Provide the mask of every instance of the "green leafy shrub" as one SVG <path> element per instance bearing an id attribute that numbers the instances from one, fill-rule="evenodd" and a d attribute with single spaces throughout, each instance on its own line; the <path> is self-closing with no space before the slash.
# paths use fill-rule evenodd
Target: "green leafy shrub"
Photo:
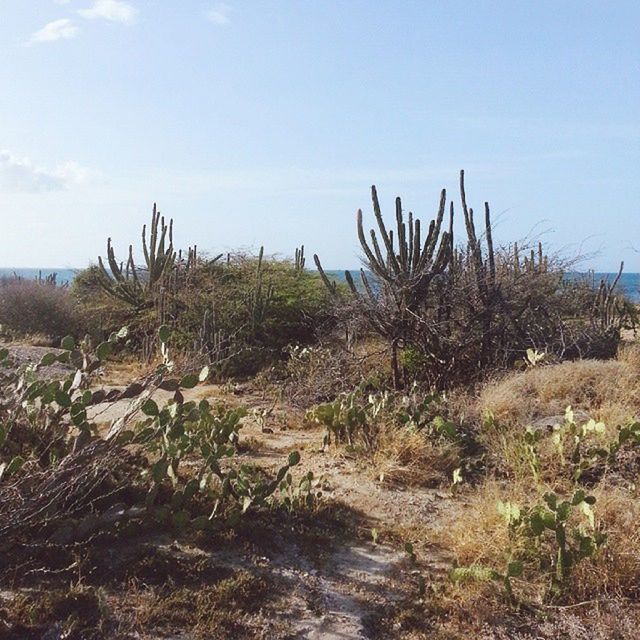
<path id="1" fill-rule="evenodd" d="M 3 370 L 0 409 L 0 534 L 7 545 L 29 532 L 29 536 L 45 535 L 61 541 L 83 539 L 122 520 L 146 518 L 177 528 L 213 529 L 233 525 L 241 515 L 254 508 L 280 505 L 279 492 L 292 467 L 298 464 L 300 455 L 292 451 L 274 478 L 267 478 L 262 472 L 239 463 L 237 453 L 238 433 L 246 410 L 185 401 L 183 393 L 208 377 L 208 368 L 198 373 L 172 377 L 173 364 L 168 346 L 170 332 L 166 326 L 160 329 L 162 360 L 154 373 L 142 382 L 134 382 L 121 391 L 90 390 L 91 377 L 118 344 L 129 336 L 124 329 L 94 348 L 87 339 L 79 344 L 70 336 L 62 340 L 62 351 L 45 354 L 40 363 L 15 370 L 5 348 L 0 354 Z M 89 408 L 97 403 L 137 397 L 132 408 L 112 424 L 109 434 L 101 435 L 89 417 Z M 57 362 L 69 365 L 71 373 L 60 380 L 47 380 L 42 369 Z M 174 396 L 162 407 L 150 397 L 156 388 L 172 391 Z M 131 457 L 130 446 L 147 453 L 147 458 Z M 181 474 L 181 465 L 188 456 L 192 470 Z M 137 408 L 147 417 L 132 425 Z M 287 490 L 286 509 L 295 507 Z"/>
<path id="2" fill-rule="evenodd" d="M 314 343 L 320 328 L 331 323 L 332 315 L 329 296 L 317 274 L 297 268 L 291 261 L 267 257 L 262 252 L 257 256 L 242 254 L 230 255 L 227 261 L 210 260 L 200 257 L 190 259 L 189 268 L 176 261 L 175 277 L 171 277 L 149 305 L 126 305 L 118 298 L 106 293 L 102 284 L 104 276 L 96 266 L 81 273 L 74 284 L 74 291 L 104 332 L 108 332 L 124 321 L 131 328 L 130 345 L 146 356 L 160 324 L 171 325 L 174 349 L 212 365 L 212 373 L 225 376 L 234 375 L 244 376 L 253 374 L 264 367 L 285 359 L 288 345 L 308 345 Z"/>

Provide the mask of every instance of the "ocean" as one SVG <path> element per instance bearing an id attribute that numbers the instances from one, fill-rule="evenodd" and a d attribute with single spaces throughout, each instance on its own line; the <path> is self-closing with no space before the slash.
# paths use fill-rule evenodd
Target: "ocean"
<path id="1" fill-rule="evenodd" d="M 627 299 L 635 303 L 640 303 L 640 273 L 623 273 L 621 276 L 617 286 L 618 290 L 625 295 Z M 587 278 L 597 287 L 602 279 L 613 282 L 618 273 L 590 272 L 583 273 L 573 273 L 570 277 L 581 278 Z M 339 282 L 346 282 L 343 270 L 326 270 L 327 276 L 334 279 Z M 360 279 L 359 270 L 355 269 L 350 271 L 357 285 Z"/>
<path id="2" fill-rule="evenodd" d="M 0 278 L 18 276 L 27 279 L 38 279 L 38 277 L 44 278 L 54 273 L 56 274 L 56 280 L 58 284 L 70 284 L 73 280 L 76 274 L 83 269 L 55 268 L 0 268 Z"/>
<path id="3" fill-rule="evenodd" d="M 45 268 L 0 268 L 0 278 L 17 275 L 27 279 L 37 279 L 39 275 L 43 278 L 53 273 L 57 273 L 57 283 L 62 284 L 71 283 L 76 275 L 82 269 L 61 268 L 57 269 Z M 640 303 L 640 273 L 623 273 L 618 284 L 619 290 L 631 301 Z M 603 278 L 611 282 L 618 275 L 614 273 L 584 272 L 586 273 L 573 274 L 577 277 L 587 277 L 597 285 Z M 327 270 L 327 275 L 339 281 L 344 281 L 344 270 Z M 358 280 L 358 272 L 354 269 L 351 274 Z"/>

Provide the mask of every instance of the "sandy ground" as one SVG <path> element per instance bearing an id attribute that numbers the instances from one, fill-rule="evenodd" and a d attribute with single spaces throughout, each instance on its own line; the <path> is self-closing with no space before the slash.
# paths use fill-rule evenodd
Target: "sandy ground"
<path id="1" fill-rule="evenodd" d="M 298 478 L 310 470 L 320 479 L 325 500 L 338 501 L 364 515 L 361 542 L 350 543 L 318 560 L 295 548 L 273 554 L 268 560 L 271 569 L 292 585 L 286 618 L 297 638 L 336 640 L 351 638 L 368 638 L 367 620 L 376 608 L 402 598 L 407 581 L 412 581 L 414 572 L 401 545 L 387 543 L 383 531 L 419 527 L 434 519 L 450 500 L 448 492 L 423 489 L 402 490 L 382 484 L 374 478 L 372 470 L 346 456 L 322 450 L 323 429 L 304 425 L 301 411 L 277 404 L 265 424 L 252 415 L 247 417 L 241 430 L 241 441 L 251 441 L 251 449 L 241 455 L 241 460 L 272 470 L 281 467 L 290 451 L 299 450 L 303 458 L 295 471 Z M 272 409 L 272 403 L 251 392 L 230 395 L 219 385 L 202 385 L 185 393 L 185 400 L 208 400 L 243 405 L 251 409 Z M 110 404 L 98 405 L 91 410 L 91 415 L 104 433 L 130 406 L 130 401 L 122 400 Z M 450 565 L 435 552 L 428 570 L 438 574 Z M 159 404 L 171 397 L 169 393 L 157 390 L 153 396 Z M 373 542 L 372 530 L 381 532 L 377 543 Z"/>
<path id="2" fill-rule="evenodd" d="M 437 517 L 451 499 L 447 492 L 423 489 L 402 490 L 382 484 L 374 476 L 372 469 L 348 456 L 322 450 L 323 429 L 303 424 L 303 415 L 300 410 L 266 399 L 246 388 L 234 393 L 219 385 L 201 385 L 184 393 L 186 400 L 208 399 L 213 403 L 221 401 L 247 407 L 250 411 L 271 410 L 266 420 L 261 421 L 252 412 L 244 421 L 240 440 L 250 443 L 249 449 L 240 455 L 243 461 L 271 470 L 279 468 L 293 449 L 301 452 L 301 463 L 295 470 L 297 478 L 310 470 L 320 479 L 325 501 L 340 503 L 360 514 L 360 535 L 328 553 L 311 554 L 294 544 L 285 549 L 276 549 L 259 561 L 268 564 L 271 572 L 289 585 L 289 592 L 280 622 L 289 628 L 290 634 L 282 637 L 339 640 L 373 637 L 368 621 L 379 608 L 399 600 L 406 595 L 407 584 L 415 581 L 415 571 L 398 540 L 390 540 L 384 532 L 419 527 Z M 130 399 L 93 406 L 88 417 L 97 424 L 102 435 L 106 435 L 117 420 L 133 408 Z M 10 344 L 11 355 L 21 363 L 38 361 L 52 349 Z M 125 372 L 106 372 L 104 390 L 121 389 L 137 374 L 133 366 Z M 213 553 L 212 561 L 236 567 L 246 565 L 247 561 L 240 551 L 235 555 L 226 549 L 224 554 Z M 439 573 L 449 564 L 434 551 L 428 571 Z M 203 553 L 197 548 L 173 543 L 173 553 L 192 554 Z M 152 395 L 159 404 L 169 399 L 172 394 L 158 390 Z M 59 366 L 47 371 L 47 375 L 65 375 L 65 369 Z M 174 638 L 191 638 L 188 633 Z M 375 544 L 372 533 L 379 532 Z"/>

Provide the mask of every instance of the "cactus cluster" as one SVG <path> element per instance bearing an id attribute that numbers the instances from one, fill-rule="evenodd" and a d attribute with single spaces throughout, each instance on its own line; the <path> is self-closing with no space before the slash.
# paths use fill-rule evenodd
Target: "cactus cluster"
<path id="1" fill-rule="evenodd" d="M 296 272 L 300 273 L 304 272 L 305 268 L 306 261 L 305 254 L 305 248 L 302 244 L 301 247 L 295 249 L 294 260 L 294 267 Z"/>
<path id="2" fill-rule="evenodd" d="M 426 236 L 423 241 L 421 222 L 411 211 L 405 219 L 400 197 L 395 200 L 395 218 L 396 234 L 385 225 L 378 198 L 376 187 L 371 186 L 371 197 L 378 232 L 371 228 L 368 240 L 364 230 L 363 215 L 361 208 L 357 213 L 357 230 L 367 269 L 360 269 L 361 288 L 357 287 L 351 273 L 346 270 L 345 277 L 352 295 L 366 311 L 367 318 L 372 328 L 390 341 L 391 359 L 395 388 L 401 385 L 398 358 L 398 348 L 406 343 L 423 306 L 429 297 L 432 282 L 446 270 L 452 255 L 452 213 L 449 222 L 449 231 L 441 231 L 446 205 L 446 191 L 442 190 L 438 211 L 435 219 L 430 222 Z M 335 284 L 331 283 L 323 269 L 319 257 L 314 254 L 314 261 L 323 280 L 333 295 L 338 295 Z M 374 276 L 376 282 L 371 282 L 367 270 Z"/>
<path id="3" fill-rule="evenodd" d="M 126 262 L 118 261 L 110 237 L 107 241 L 107 262 L 109 266 L 108 271 L 101 256 L 97 257 L 101 275 L 100 284 L 107 293 L 138 309 L 153 304 L 153 296 L 157 293 L 176 265 L 176 252 L 173 245 L 173 219 L 167 224 L 154 203 L 149 231 L 149 237 L 147 241 L 147 224 L 142 227 L 142 247 L 146 267 L 140 268 L 135 262 L 131 244 Z"/>
<path id="4" fill-rule="evenodd" d="M 633 311 L 623 304 L 615 292 L 618 278 L 610 285 L 603 283 L 598 292 L 566 279 L 563 262 L 546 255 L 540 242 L 537 249 L 515 245 L 496 248 L 489 204 L 485 202 L 482 228 L 477 224 L 473 209 L 467 202 L 464 171 L 460 171 L 459 190 L 465 233 L 463 243 L 454 244 L 454 204 L 447 205 L 446 191 L 442 190 L 436 216 L 431 222 L 425 239 L 421 238 L 421 222 L 410 212 L 405 216 L 400 198 L 396 199 L 394 228 L 387 227 L 383 218 L 376 189 L 372 186 L 372 200 L 377 229 L 365 232 L 362 210 L 357 211 L 356 225 L 364 266 L 357 284 L 351 273 L 346 272 L 347 294 L 327 277 L 316 254 L 314 259 L 321 278 L 343 312 L 346 328 L 356 317 L 388 343 L 394 387 L 407 386 L 416 372 L 406 366 L 407 358 L 415 364 L 421 362 L 419 375 L 440 389 L 469 380 L 497 367 L 511 366 L 524 357 L 528 348 L 562 357 L 602 357 L 614 351 L 619 339 L 619 329 L 633 319 Z M 448 228 L 443 224 L 448 207 Z"/>
<path id="5" fill-rule="evenodd" d="M 494 581 L 503 585 L 509 601 L 513 606 L 519 603 L 513 587 L 513 579 L 521 578 L 525 581 L 532 572 L 543 571 L 548 577 L 548 592 L 556 596 L 562 593 L 573 570 L 581 561 L 594 557 L 607 540 L 607 536 L 598 528 L 593 507 L 596 502 L 595 497 L 578 488 L 566 499 L 554 492 L 546 492 L 541 501 L 525 508 L 511 502 L 498 501 L 497 509 L 509 531 L 510 548 L 505 549 L 506 568 L 501 570 L 481 564 L 466 566 L 454 566 L 448 576 L 455 583 L 470 581 Z"/>

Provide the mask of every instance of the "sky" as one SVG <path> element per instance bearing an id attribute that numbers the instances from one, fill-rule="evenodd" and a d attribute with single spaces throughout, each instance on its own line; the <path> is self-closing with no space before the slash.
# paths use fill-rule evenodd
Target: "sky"
<path id="1" fill-rule="evenodd" d="M 309 260 L 318 252 L 326 268 L 348 268 L 360 263 L 354 213 L 360 207 L 371 224 L 370 185 L 376 184 L 384 212 L 392 219 L 395 196 L 401 196 L 406 209 L 427 220 L 434 216 L 442 187 L 458 206 L 458 171 L 465 168 L 468 201 L 480 212 L 486 199 L 491 205 L 497 242 L 539 238 L 564 256 L 584 255 L 583 267 L 610 272 L 624 259 L 627 271 L 640 271 L 640 3 L 636 1 L 326 0 L 227 0 L 0 0 L 0 267 L 83 267 L 105 252 L 106 237 L 112 237 L 118 254 L 124 257 L 129 244 L 139 245 L 141 225 L 149 219 L 153 202 L 174 222 L 177 247 L 193 245 L 212 254 L 239 248 L 289 256 L 303 243 Z"/>

